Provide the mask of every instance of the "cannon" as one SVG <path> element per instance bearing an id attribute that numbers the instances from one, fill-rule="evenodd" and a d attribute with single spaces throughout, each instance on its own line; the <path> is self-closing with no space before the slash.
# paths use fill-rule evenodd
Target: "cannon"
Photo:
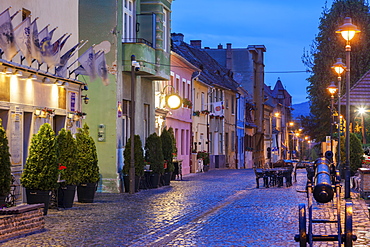
<path id="1" fill-rule="evenodd" d="M 344 229 L 342 230 L 341 216 L 340 181 L 339 171 L 335 170 L 335 167 L 330 158 L 333 154 L 327 152 L 324 157 L 317 159 L 313 165 L 307 167 L 307 184 L 308 212 L 308 232 L 307 228 L 306 205 L 303 203 L 299 204 L 299 233 L 294 238 L 296 242 L 299 242 L 301 247 L 309 246 L 313 246 L 313 242 L 318 241 L 337 241 L 339 246 L 352 247 L 352 243 L 358 238 L 353 234 L 352 227 L 352 202 L 346 202 L 345 207 L 345 214 Z M 336 220 L 320 219 L 313 219 L 313 197 L 317 203 L 328 203 L 334 200 L 334 195 L 336 200 Z M 336 224 L 337 235 L 313 235 L 313 225 L 318 223 L 325 224 Z"/>

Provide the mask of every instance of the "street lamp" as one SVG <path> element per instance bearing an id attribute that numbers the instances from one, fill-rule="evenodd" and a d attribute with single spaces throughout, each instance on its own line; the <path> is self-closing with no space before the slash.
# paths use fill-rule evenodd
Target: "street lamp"
<path id="1" fill-rule="evenodd" d="M 361 114 L 361 121 L 362 129 L 361 127 L 362 131 L 362 138 L 363 144 L 366 144 L 365 126 L 364 115 L 366 111 L 366 109 L 362 107 L 358 109 L 359 114 Z"/>
<path id="2" fill-rule="evenodd" d="M 337 91 L 338 89 L 335 84 L 336 83 L 332 82 L 331 83 L 327 88 L 331 95 L 331 107 L 330 109 L 331 113 L 331 117 L 330 134 L 330 150 L 333 151 L 333 140 L 332 142 L 333 137 L 333 133 L 334 115 L 334 95 Z"/>
<path id="3" fill-rule="evenodd" d="M 349 167 L 350 159 L 350 139 L 349 134 L 350 120 L 350 54 L 351 50 L 350 41 L 355 35 L 357 33 L 361 32 L 356 25 L 352 24 L 351 18 L 347 16 L 344 20 L 344 24 L 340 26 L 336 33 L 341 33 L 342 37 L 348 42 L 345 47 L 346 55 L 346 155 L 345 176 L 345 198 L 350 198 L 350 171 Z"/>
<path id="4" fill-rule="evenodd" d="M 338 147 L 337 166 L 338 170 L 341 166 L 341 156 L 340 154 L 341 150 L 341 138 L 340 132 L 341 132 L 340 128 L 341 120 L 340 115 L 341 117 L 341 76 L 344 71 L 345 71 L 346 67 L 341 58 L 337 58 L 337 62 L 333 64 L 332 69 L 337 73 L 338 77 Z"/>

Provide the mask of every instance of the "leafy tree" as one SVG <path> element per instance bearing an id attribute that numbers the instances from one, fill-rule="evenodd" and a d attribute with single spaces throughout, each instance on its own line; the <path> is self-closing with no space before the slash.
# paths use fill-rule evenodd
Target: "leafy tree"
<path id="1" fill-rule="evenodd" d="M 139 135 L 135 135 L 134 140 L 134 147 L 135 167 L 135 175 L 139 176 L 143 176 L 144 172 L 144 156 L 142 147 L 142 143 Z M 124 151 L 124 164 L 125 164 L 122 170 L 123 174 L 127 175 L 129 174 L 131 159 L 131 138 L 129 138 Z"/>
<path id="2" fill-rule="evenodd" d="M 308 97 L 311 102 L 311 114 L 310 118 L 313 125 L 310 128 L 313 135 L 320 139 L 329 134 L 330 126 L 330 110 L 328 107 L 330 104 L 330 96 L 326 89 L 331 81 L 337 81 L 337 75 L 332 71 L 331 66 L 335 63 L 337 58 L 342 58 L 345 62 L 345 41 L 340 34 L 334 33 L 343 23 L 345 17 L 351 17 L 353 24 L 357 25 L 362 32 L 356 36 L 351 42 L 352 49 L 351 56 L 351 86 L 370 68 L 370 16 L 367 1 L 363 0 L 335 0 L 330 9 L 325 6 L 320 20 L 319 31 L 317 36 L 310 47 L 310 50 L 305 52 L 303 56 L 303 62 L 312 73 L 308 79 L 309 85 L 307 89 L 309 95 Z M 345 92 L 345 80 L 342 80 L 342 92 Z"/>
<path id="3" fill-rule="evenodd" d="M 2 126 L 2 122 L 0 118 L 0 195 L 2 196 L 6 196 L 10 192 L 11 176 L 11 168 L 10 155 L 9 150 L 8 141 L 5 130 Z"/>
<path id="4" fill-rule="evenodd" d="M 95 183 L 99 181 L 99 171 L 97 153 L 95 143 L 93 139 L 89 133 L 89 128 L 85 122 L 83 128 L 78 128 L 78 133 L 76 133 L 77 151 L 78 175 L 78 181 L 81 183 Z"/>
<path id="5" fill-rule="evenodd" d="M 150 164 L 152 172 L 154 173 L 163 174 L 164 170 L 164 164 L 163 166 L 164 160 L 162 148 L 162 143 L 160 138 L 156 133 L 152 133 L 147 139 L 145 145 L 145 160 Z"/>
<path id="6" fill-rule="evenodd" d="M 172 163 L 175 148 L 174 147 L 174 137 L 173 139 L 169 131 L 165 128 L 164 128 L 161 134 L 160 139 L 161 137 L 163 155 L 164 159 L 167 163 L 167 168 L 164 170 L 167 172 L 173 172 L 175 168 L 173 162 Z"/>
<path id="7" fill-rule="evenodd" d="M 65 181 L 64 183 L 67 185 L 76 185 L 78 180 L 78 166 L 76 158 L 77 157 L 76 152 L 77 147 L 75 138 L 73 138 L 71 131 L 67 131 L 63 127 L 59 132 L 56 138 L 57 152 L 57 161 L 59 165 L 60 179 Z"/>
<path id="8" fill-rule="evenodd" d="M 361 167 L 362 162 L 364 159 L 363 155 L 364 153 L 360 139 L 353 133 L 350 133 L 350 166 L 351 174 L 353 175 L 357 170 L 357 169 Z M 342 166 L 345 165 L 346 161 L 346 157 L 345 148 L 346 148 L 345 143 L 345 137 L 341 136 L 341 160 Z"/>
<path id="9" fill-rule="evenodd" d="M 56 148 L 55 133 L 51 128 L 50 124 L 46 123 L 40 127 L 39 132 L 32 137 L 31 144 L 29 150 L 29 155 L 26 162 L 21 178 L 21 183 L 24 187 L 28 189 L 43 190 L 51 190 L 57 188 L 58 184 L 57 182 L 58 172 L 57 157 Z"/>

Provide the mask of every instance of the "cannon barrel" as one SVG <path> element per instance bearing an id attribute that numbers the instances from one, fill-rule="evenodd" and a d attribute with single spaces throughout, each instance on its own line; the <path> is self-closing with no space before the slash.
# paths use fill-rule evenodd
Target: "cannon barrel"
<path id="1" fill-rule="evenodd" d="M 320 158 L 316 160 L 315 181 L 315 185 L 313 191 L 313 195 L 316 201 L 322 203 L 326 203 L 332 200 L 334 195 L 334 191 L 331 184 L 330 164 L 329 160 L 325 158 Z"/>

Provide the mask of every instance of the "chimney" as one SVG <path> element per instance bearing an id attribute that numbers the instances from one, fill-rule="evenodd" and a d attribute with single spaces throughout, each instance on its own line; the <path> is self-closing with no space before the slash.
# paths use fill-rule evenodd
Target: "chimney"
<path id="1" fill-rule="evenodd" d="M 226 68 L 227 68 L 231 70 L 232 68 L 233 61 L 232 60 L 232 52 L 231 45 L 232 45 L 231 43 L 227 43 L 226 56 Z"/>
<path id="2" fill-rule="evenodd" d="M 223 45 L 221 44 L 219 44 L 217 48 L 219 49 L 223 49 Z"/>
<path id="3" fill-rule="evenodd" d="M 199 40 L 191 40 L 190 43 L 191 46 L 201 49 L 201 42 L 203 41 Z"/>
<path id="4" fill-rule="evenodd" d="M 184 35 L 181 33 L 172 33 L 171 36 L 171 38 L 174 44 L 175 43 L 176 45 L 180 45 L 183 41 L 184 39 Z"/>

